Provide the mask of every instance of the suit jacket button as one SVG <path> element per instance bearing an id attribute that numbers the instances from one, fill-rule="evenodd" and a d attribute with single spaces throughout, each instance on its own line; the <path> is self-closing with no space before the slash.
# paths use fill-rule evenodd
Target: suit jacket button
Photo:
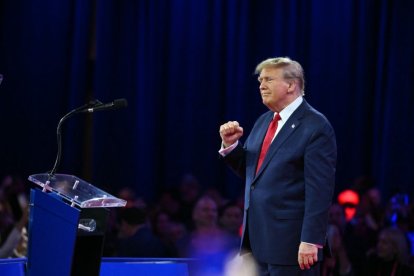
<path id="1" fill-rule="evenodd" d="M 250 188 L 250 190 L 254 190 L 255 188 L 255 186 L 253 184 Z"/>

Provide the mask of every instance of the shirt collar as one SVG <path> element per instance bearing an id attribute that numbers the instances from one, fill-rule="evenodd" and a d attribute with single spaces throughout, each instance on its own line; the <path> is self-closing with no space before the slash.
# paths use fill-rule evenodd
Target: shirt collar
<path id="1" fill-rule="evenodd" d="M 287 106 L 279 113 L 282 121 L 287 121 L 289 118 L 293 113 L 300 105 L 303 101 L 303 97 L 301 96 L 300 96 L 297 98 Z"/>

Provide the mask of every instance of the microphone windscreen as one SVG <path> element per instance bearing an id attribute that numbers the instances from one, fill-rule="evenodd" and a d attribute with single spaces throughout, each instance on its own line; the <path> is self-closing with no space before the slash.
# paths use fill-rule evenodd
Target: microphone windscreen
<path id="1" fill-rule="evenodd" d="M 126 99 L 124 98 L 120 98 L 122 99 L 118 99 L 114 100 L 114 108 L 122 108 L 127 107 L 128 103 Z"/>

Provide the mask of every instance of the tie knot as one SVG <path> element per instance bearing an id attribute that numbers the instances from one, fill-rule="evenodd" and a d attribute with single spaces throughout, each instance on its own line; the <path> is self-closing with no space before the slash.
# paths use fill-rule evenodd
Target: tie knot
<path id="1" fill-rule="evenodd" d="M 273 119 L 273 121 L 277 121 L 276 122 L 280 120 L 281 118 L 280 113 L 276 113 L 276 114 Z"/>

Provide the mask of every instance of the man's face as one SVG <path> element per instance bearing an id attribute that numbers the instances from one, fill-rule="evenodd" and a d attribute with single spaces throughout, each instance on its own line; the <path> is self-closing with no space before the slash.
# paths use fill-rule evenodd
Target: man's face
<path id="1" fill-rule="evenodd" d="M 211 225 L 215 225 L 217 221 L 217 208 L 216 204 L 213 200 L 209 199 L 201 199 L 196 205 L 194 209 L 193 220 L 195 221 L 196 225 L 204 226 Z"/>
<path id="2" fill-rule="evenodd" d="M 277 68 L 268 67 L 262 69 L 258 78 L 260 85 L 259 87 L 262 98 L 263 103 L 271 110 L 275 112 L 279 112 L 290 103 L 289 92 L 292 92 L 291 86 L 283 77 L 283 69 Z"/>
<path id="3" fill-rule="evenodd" d="M 392 240 L 387 234 L 381 233 L 378 240 L 377 247 L 377 253 L 379 257 L 387 261 L 393 259 L 393 258 L 397 252 L 395 251 L 397 251 L 394 245 L 393 244 Z"/>
<path id="4" fill-rule="evenodd" d="M 228 208 L 224 211 L 224 212 L 221 218 L 221 222 L 225 228 L 231 231 L 237 231 L 240 227 L 242 225 L 243 219 L 243 214 L 242 210 L 238 207 L 237 206 L 233 206 Z"/>

